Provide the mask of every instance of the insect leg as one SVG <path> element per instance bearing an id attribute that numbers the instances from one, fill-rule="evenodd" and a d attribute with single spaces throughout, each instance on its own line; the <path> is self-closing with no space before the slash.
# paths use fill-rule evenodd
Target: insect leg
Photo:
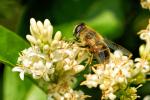
<path id="1" fill-rule="evenodd" d="M 91 64 L 93 59 L 93 54 L 91 54 L 91 55 L 88 59 L 86 66 Z"/>

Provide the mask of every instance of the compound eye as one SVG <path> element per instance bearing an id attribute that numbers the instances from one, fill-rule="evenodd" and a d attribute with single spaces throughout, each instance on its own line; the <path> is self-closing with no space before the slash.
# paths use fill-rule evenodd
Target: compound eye
<path id="1" fill-rule="evenodd" d="M 79 37 L 80 32 L 85 28 L 85 24 L 84 23 L 80 23 L 82 24 L 77 25 L 74 30 L 74 36 Z"/>

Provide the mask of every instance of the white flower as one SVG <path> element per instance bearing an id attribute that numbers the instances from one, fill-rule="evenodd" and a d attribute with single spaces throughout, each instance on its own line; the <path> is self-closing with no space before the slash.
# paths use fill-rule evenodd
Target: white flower
<path id="1" fill-rule="evenodd" d="M 139 52 L 142 59 L 150 60 L 150 21 L 149 19 L 149 23 L 146 29 L 142 30 L 139 32 L 137 33 L 140 34 L 140 38 L 143 40 L 145 40 L 146 44 L 141 45 L 139 49 Z"/>
<path id="2" fill-rule="evenodd" d="M 32 78 L 36 80 L 37 78 L 39 81 L 45 81 L 43 82 L 49 84 L 47 90 L 48 90 L 49 98 L 47 99 L 54 100 L 84 100 L 87 96 L 84 95 L 83 92 L 79 91 L 74 91 L 70 85 L 74 82 L 71 80 L 75 80 L 75 75 L 85 69 L 85 66 L 81 65 L 80 64 L 80 63 L 88 58 L 88 54 L 86 50 L 79 47 L 78 45 L 67 42 L 61 40 L 62 35 L 60 31 L 57 31 L 53 38 L 52 39 L 53 33 L 53 27 L 48 19 L 44 20 L 44 24 L 40 21 L 35 22 L 35 19 L 31 18 L 30 23 L 30 29 L 31 35 L 27 35 L 26 37 L 29 42 L 30 42 L 31 46 L 31 47 L 28 48 L 23 50 L 18 57 L 17 66 L 12 69 L 12 71 L 15 71 L 20 73 L 20 77 L 23 81 L 24 79 L 24 75 L 27 74 L 31 76 L 32 76 Z M 40 82 L 38 83 L 41 84 Z"/>
<path id="3" fill-rule="evenodd" d="M 26 36 L 31 45 L 32 46 L 27 49 L 23 50 L 18 59 L 18 67 L 16 67 L 12 70 L 20 72 L 20 75 L 21 79 L 24 79 L 24 74 L 30 74 L 32 75 L 34 79 L 38 79 L 42 78 L 46 81 L 50 81 L 52 79 L 50 78 L 55 79 L 53 74 L 56 72 L 57 74 L 57 71 L 62 70 L 63 73 L 65 73 L 65 71 L 69 71 L 73 73 L 69 73 L 73 75 L 81 71 L 85 68 L 84 66 L 79 64 L 81 62 L 87 58 L 88 57 L 83 55 L 87 53 L 85 52 L 81 54 L 80 52 L 84 51 L 84 49 L 82 49 L 75 44 L 68 43 L 64 41 L 61 40 L 61 36 L 62 36 L 60 31 L 57 31 L 54 37 L 54 39 L 52 39 L 53 31 L 53 27 L 48 19 L 45 20 L 43 25 L 41 21 L 37 21 L 36 23 L 35 19 L 31 18 L 30 23 L 30 30 L 32 35 L 28 35 Z M 77 58 L 78 55 L 82 56 L 81 59 Z"/>
<path id="4" fill-rule="evenodd" d="M 20 72 L 19 77 L 20 75 L 21 80 L 24 80 L 24 70 L 20 67 L 17 66 L 13 68 L 12 71 L 15 72 Z"/>
<path id="5" fill-rule="evenodd" d="M 32 35 L 37 41 L 40 40 L 40 41 L 45 43 L 50 42 L 52 41 L 53 27 L 48 19 L 45 19 L 44 23 L 43 25 L 41 21 L 37 21 L 37 23 L 34 18 L 31 18 L 30 21 L 30 31 Z M 32 40 L 31 42 L 29 38 L 28 40 L 32 43 Z"/>
<path id="6" fill-rule="evenodd" d="M 150 9 L 150 0 L 141 0 L 141 6 L 146 9 Z"/>
<path id="7" fill-rule="evenodd" d="M 86 75 L 86 81 L 82 82 L 81 85 L 87 85 L 88 88 L 97 87 L 98 83 L 97 80 L 98 82 L 98 76 L 97 75 L 93 75 L 90 74 Z"/>
<path id="8" fill-rule="evenodd" d="M 112 93 L 111 93 L 109 94 L 108 95 L 109 99 L 111 100 L 115 100 L 116 97 L 117 96 Z"/>
<path id="9" fill-rule="evenodd" d="M 99 84 L 99 87 L 102 91 L 102 99 L 109 99 L 114 100 L 116 97 L 115 92 L 123 87 L 127 87 L 128 81 L 132 76 L 132 71 L 134 68 L 134 64 L 132 60 L 131 60 L 126 56 L 124 56 L 122 52 L 117 50 L 113 53 L 115 54 L 111 54 L 111 56 L 109 62 L 105 64 L 97 64 L 93 66 L 92 65 L 92 69 L 94 73 L 95 74 L 90 74 L 86 75 L 86 79 L 85 81 L 81 83 L 81 85 L 85 85 L 90 88 L 93 87 L 97 87 Z"/>
<path id="10" fill-rule="evenodd" d="M 144 97 L 143 100 L 150 100 L 150 95 L 148 95 Z"/>
<path id="11" fill-rule="evenodd" d="M 146 73 L 150 71 L 150 66 L 148 61 L 144 59 L 138 58 L 135 59 L 136 64 L 135 62 L 135 67 L 139 69 L 142 73 Z"/>
<path id="12" fill-rule="evenodd" d="M 78 73 L 85 69 L 85 66 L 81 65 L 77 65 L 77 63 L 73 68 L 76 74 L 77 73 Z"/>
<path id="13" fill-rule="evenodd" d="M 84 95 L 85 94 L 81 91 L 76 91 L 70 88 L 69 89 L 61 91 L 60 89 L 59 91 L 52 94 L 49 94 L 48 96 L 48 100 L 86 100 L 84 99 L 90 96 Z"/>

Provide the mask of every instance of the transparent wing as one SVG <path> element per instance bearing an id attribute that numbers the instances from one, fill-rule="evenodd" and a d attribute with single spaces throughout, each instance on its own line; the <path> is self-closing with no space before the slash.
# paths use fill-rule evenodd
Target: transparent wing
<path id="1" fill-rule="evenodd" d="M 106 39 L 104 39 L 104 41 L 107 45 L 108 47 L 114 50 L 121 50 L 122 51 L 124 55 L 128 56 L 129 58 L 132 57 L 132 53 L 125 48 L 120 45 L 115 43 L 110 40 Z"/>

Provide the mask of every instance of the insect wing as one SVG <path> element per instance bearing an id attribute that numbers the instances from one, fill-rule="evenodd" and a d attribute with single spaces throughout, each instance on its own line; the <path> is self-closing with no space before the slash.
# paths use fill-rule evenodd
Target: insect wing
<path id="1" fill-rule="evenodd" d="M 125 48 L 120 45 L 115 43 L 110 40 L 106 39 L 104 39 L 104 41 L 107 45 L 108 47 L 114 50 L 121 50 L 122 51 L 124 55 L 128 56 L 129 58 L 132 57 L 132 53 Z"/>

